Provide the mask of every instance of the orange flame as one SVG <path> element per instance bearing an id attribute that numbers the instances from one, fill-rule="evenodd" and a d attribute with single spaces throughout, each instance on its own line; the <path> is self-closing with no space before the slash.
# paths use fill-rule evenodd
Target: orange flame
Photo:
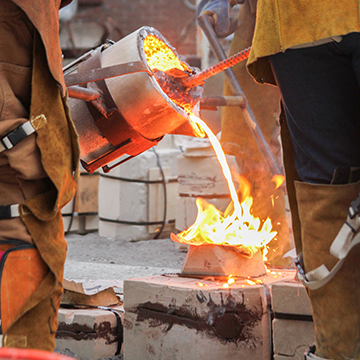
<path id="1" fill-rule="evenodd" d="M 233 284 L 235 284 L 235 279 L 234 279 L 232 274 L 231 273 L 228 277 L 228 278 L 227 282 L 223 284 L 223 288 L 228 288 Z"/>
<path id="2" fill-rule="evenodd" d="M 193 114 L 190 115 L 191 120 L 203 128 L 209 139 L 213 147 L 221 166 L 229 188 L 232 202 L 227 209 L 224 214 L 203 199 L 199 198 L 196 201 L 198 212 L 197 217 L 193 225 L 186 230 L 177 235 L 172 237 L 172 240 L 191 245 L 214 244 L 220 245 L 233 246 L 239 251 L 245 255 L 250 257 L 261 248 L 265 257 L 267 251 L 266 246 L 275 236 L 276 232 L 272 230 L 271 220 L 269 218 L 262 224 L 259 218 L 254 217 L 251 213 L 253 200 L 250 194 L 250 185 L 242 176 L 240 189 L 243 201 L 240 204 L 235 186 L 232 179 L 230 169 L 227 163 L 225 154 L 219 142 L 216 137 L 204 122 Z"/>
<path id="3" fill-rule="evenodd" d="M 284 183 L 285 179 L 286 178 L 282 175 L 275 174 L 272 178 L 271 181 L 275 183 L 276 187 L 274 188 L 277 189 Z"/>

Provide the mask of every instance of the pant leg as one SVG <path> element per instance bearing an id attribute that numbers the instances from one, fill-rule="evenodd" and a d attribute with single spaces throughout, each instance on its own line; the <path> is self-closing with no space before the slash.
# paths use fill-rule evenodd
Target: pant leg
<path id="1" fill-rule="evenodd" d="M 312 183 L 330 183 L 335 169 L 339 168 L 360 167 L 360 143 L 359 139 L 360 129 L 360 89 L 354 64 L 360 63 L 354 59 L 354 52 L 360 37 L 360 33 L 353 33 L 352 38 L 344 37 L 340 43 L 333 42 L 318 46 L 299 49 L 290 49 L 278 54 L 271 56 L 271 63 L 279 87 L 281 91 L 289 129 L 294 151 L 296 169 L 301 180 Z"/>

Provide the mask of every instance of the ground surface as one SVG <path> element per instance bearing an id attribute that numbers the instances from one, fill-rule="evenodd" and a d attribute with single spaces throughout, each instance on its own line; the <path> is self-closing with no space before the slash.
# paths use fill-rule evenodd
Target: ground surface
<path id="1" fill-rule="evenodd" d="M 148 240 L 133 242 L 110 238 L 99 237 L 98 233 L 96 232 L 84 235 L 70 234 L 65 237 L 68 243 L 68 254 L 65 266 L 65 279 L 84 279 L 95 280 L 99 279 L 114 280 L 124 280 L 132 277 L 136 277 L 180 272 L 183 263 L 186 255 L 186 249 L 176 249 L 176 244 L 169 239 Z"/>

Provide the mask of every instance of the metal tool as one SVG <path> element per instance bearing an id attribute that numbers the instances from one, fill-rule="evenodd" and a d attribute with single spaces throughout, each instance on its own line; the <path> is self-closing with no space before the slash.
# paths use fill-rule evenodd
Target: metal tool
<path id="1" fill-rule="evenodd" d="M 186 87 L 192 87 L 196 86 L 201 85 L 205 82 L 205 80 L 231 67 L 248 58 L 250 51 L 250 47 L 245 49 L 230 57 L 225 59 L 219 63 L 209 68 L 194 75 L 190 76 L 183 81 L 182 80 L 182 85 Z"/>

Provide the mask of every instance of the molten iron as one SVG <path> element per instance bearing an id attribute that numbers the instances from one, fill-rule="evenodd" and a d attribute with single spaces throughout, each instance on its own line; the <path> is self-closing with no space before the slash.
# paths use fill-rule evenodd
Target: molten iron
<path id="1" fill-rule="evenodd" d="M 147 62 L 162 89 L 173 102 L 187 111 L 191 111 L 201 98 L 203 93 L 203 89 L 195 85 L 190 88 L 184 85 L 178 80 L 195 74 L 195 69 L 190 68 L 186 63 L 180 61 L 173 51 L 161 40 L 153 35 L 148 35 L 144 41 L 144 49 Z"/>

